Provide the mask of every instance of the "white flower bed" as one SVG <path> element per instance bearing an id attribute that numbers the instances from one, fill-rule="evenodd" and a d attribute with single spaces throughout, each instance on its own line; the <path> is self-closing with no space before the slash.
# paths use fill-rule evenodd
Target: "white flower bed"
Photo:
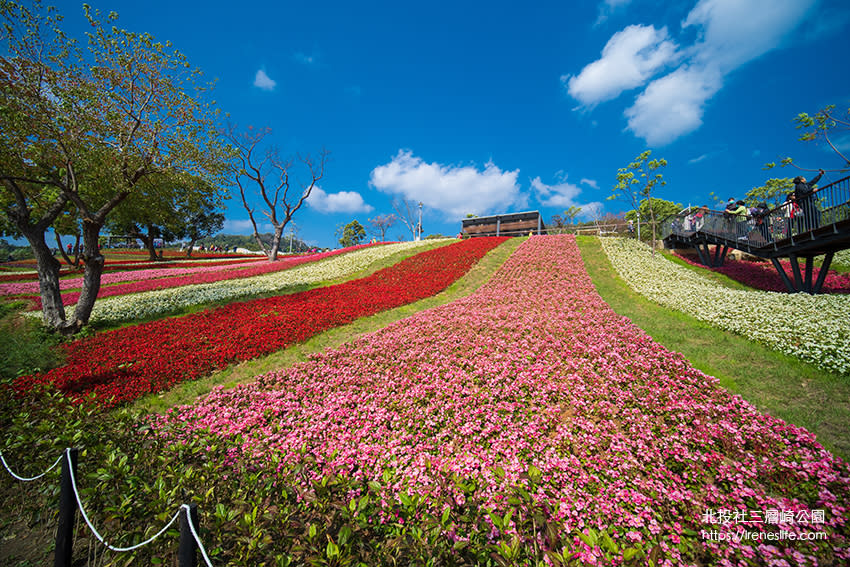
<path id="1" fill-rule="evenodd" d="M 276 292 L 293 285 L 310 284 L 348 276 L 366 268 L 372 263 L 396 253 L 435 242 L 431 241 L 409 242 L 370 247 L 279 272 L 248 278 L 185 286 L 101 299 L 96 301 L 90 320 L 91 322 L 120 321 L 142 318 L 193 305 L 232 299 L 248 295 Z"/>
<path id="2" fill-rule="evenodd" d="M 850 373 L 850 295 L 811 295 L 803 293 L 791 294 L 759 291 L 737 290 L 726 288 L 684 267 L 674 264 L 659 254 L 652 255 L 649 247 L 632 239 L 600 238 L 603 248 L 617 272 L 636 292 L 661 305 L 686 313 L 723 329 L 731 331 L 826 369 L 845 374 Z"/>

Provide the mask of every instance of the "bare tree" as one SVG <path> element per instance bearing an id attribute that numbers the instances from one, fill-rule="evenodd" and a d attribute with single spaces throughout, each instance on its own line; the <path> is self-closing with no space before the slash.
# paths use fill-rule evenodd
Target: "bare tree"
<path id="1" fill-rule="evenodd" d="M 397 214 L 397 218 L 409 229 L 412 235 L 412 239 L 416 241 L 418 223 L 417 216 L 417 203 L 406 199 L 393 199 L 392 206 Z"/>
<path id="2" fill-rule="evenodd" d="M 229 126 L 226 135 L 236 150 L 233 165 L 233 171 L 240 193 L 243 205 L 249 215 L 253 228 L 253 236 L 270 261 L 276 261 L 279 250 L 281 238 L 285 228 L 310 195 L 317 182 L 322 178 L 329 153 L 325 150 L 321 150 L 317 162 L 309 156 L 297 156 L 298 161 L 309 170 L 310 183 L 300 185 L 291 195 L 290 171 L 294 162 L 282 160 L 274 148 L 270 147 L 259 157 L 258 146 L 272 130 L 268 128 L 257 130 L 249 126 L 246 132 L 238 132 L 234 126 Z M 273 228 L 273 240 L 270 248 L 261 240 L 254 214 L 255 209 L 249 205 L 246 193 L 246 184 L 252 185 L 258 190 L 266 209 L 263 213 L 268 219 Z M 273 174 L 277 176 L 277 180 L 267 181 L 268 177 Z"/>
<path id="3" fill-rule="evenodd" d="M 390 227 L 394 225 L 397 219 L 396 215 L 392 214 L 380 215 L 367 220 L 370 226 L 370 233 L 376 236 L 380 236 L 381 242 L 385 241 L 385 236 Z"/>

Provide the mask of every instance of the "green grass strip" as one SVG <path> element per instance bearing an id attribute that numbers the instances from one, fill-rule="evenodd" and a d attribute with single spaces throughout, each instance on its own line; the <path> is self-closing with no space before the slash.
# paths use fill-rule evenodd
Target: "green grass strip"
<path id="1" fill-rule="evenodd" d="M 472 293 L 485 283 L 526 238 L 512 238 L 489 252 L 466 274 L 441 293 L 410 304 L 359 319 L 347 325 L 329 330 L 312 337 L 303 343 L 297 344 L 267 356 L 232 365 L 201 380 L 180 383 L 168 392 L 147 396 L 135 402 L 132 407 L 142 410 L 161 413 L 173 406 L 192 403 L 197 397 L 207 394 L 216 386 L 229 388 L 241 383 L 252 382 L 257 376 L 288 367 L 299 362 L 306 361 L 310 354 L 341 345 L 367 333 L 373 332 L 399 320 L 421 311 L 445 304 Z M 381 268 L 394 264 L 392 256 L 381 261 Z M 360 277 L 376 271 L 379 267 L 371 266 Z"/>
<path id="2" fill-rule="evenodd" d="M 630 289 L 614 270 L 596 237 L 576 237 L 586 267 L 599 294 L 617 313 L 627 317 L 646 332 L 657 342 L 671 350 L 682 353 L 696 368 L 719 379 L 721 387 L 745 399 L 764 412 L 804 428 L 816 435 L 819 442 L 831 451 L 846 460 L 850 457 L 850 435 L 847 430 L 850 419 L 850 382 L 837 374 L 827 372 L 734 334 L 713 327 L 685 314 L 665 308 L 647 300 Z"/>

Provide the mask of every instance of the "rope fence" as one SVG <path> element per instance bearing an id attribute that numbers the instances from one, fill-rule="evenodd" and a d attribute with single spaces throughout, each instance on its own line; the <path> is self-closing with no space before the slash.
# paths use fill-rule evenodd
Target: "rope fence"
<path id="1" fill-rule="evenodd" d="M 93 525 L 84 508 L 76 482 L 76 470 L 79 450 L 75 448 L 67 448 L 45 472 L 33 477 L 24 477 L 15 473 L 8 464 L 0 450 L 0 461 L 11 476 L 19 481 L 28 482 L 40 479 L 61 463 L 59 515 L 54 558 L 54 567 L 70 567 L 72 558 L 72 543 L 76 510 L 80 511 L 81 516 L 97 540 L 108 549 L 117 552 L 127 552 L 136 550 L 151 543 L 167 531 L 176 521 L 180 521 L 180 537 L 178 555 L 178 567 L 197 567 L 196 549 L 200 551 L 207 567 L 213 567 L 197 531 L 198 519 L 197 504 L 182 504 L 177 511 L 160 531 L 145 541 L 129 547 L 119 547 L 109 544 Z"/>

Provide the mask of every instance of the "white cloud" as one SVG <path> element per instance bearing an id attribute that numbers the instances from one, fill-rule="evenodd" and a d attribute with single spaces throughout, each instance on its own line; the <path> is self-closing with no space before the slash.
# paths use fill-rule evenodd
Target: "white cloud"
<path id="1" fill-rule="evenodd" d="M 718 68 L 724 73 L 729 72 L 750 61 L 776 48 L 781 47 L 792 31 L 798 27 L 817 0 L 700 0 L 681 24 L 683 29 L 692 26 L 698 27 L 699 40 L 693 47 L 693 62 Z"/>
<path id="2" fill-rule="evenodd" d="M 521 194 L 517 179 L 520 170 L 503 171 L 490 160 L 481 171 L 475 166 L 447 166 L 436 163 L 426 163 L 421 158 L 413 156 L 411 151 L 400 150 L 390 163 L 376 167 L 371 173 L 370 185 L 386 193 L 397 195 L 419 202 L 430 208 L 444 212 L 453 220 L 461 219 L 470 213 L 478 215 L 494 212 L 507 212 L 514 208 L 527 207 L 527 197 Z"/>
<path id="3" fill-rule="evenodd" d="M 695 164 L 703 161 L 709 157 L 709 154 L 703 154 L 699 156 L 688 160 L 687 164 Z"/>
<path id="4" fill-rule="evenodd" d="M 662 146 L 696 129 L 701 125 L 706 101 L 718 91 L 722 84 L 722 76 L 715 70 L 683 67 L 649 84 L 644 92 L 639 95 L 633 105 L 624 112 L 628 122 L 628 127 L 635 135 L 644 139 L 651 146 Z"/>
<path id="5" fill-rule="evenodd" d="M 372 211 L 375 208 L 365 203 L 362 197 L 359 193 L 352 191 L 343 191 L 335 193 L 327 193 L 319 187 L 314 187 L 307 201 L 310 206 L 319 212 L 324 213 L 355 213 L 362 212 L 367 213 Z"/>
<path id="6" fill-rule="evenodd" d="M 587 185 L 594 189 L 598 189 L 598 185 L 597 181 L 590 179 L 586 178 L 582 178 L 579 183 Z"/>
<path id="7" fill-rule="evenodd" d="M 602 58 L 587 65 L 577 77 L 561 77 L 568 86 L 569 94 L 586 107 L 617 97 L 623 90 L 641 86 L 664 67 L 680 61 L 683 65 L 671 73 L 648 84 L 625 114 L 628 121 L 628 129 L 651 145 L 664 145 L 698 128 L 702 124 L 704 111 L 708 102 L 719 90 L 730 73 L 770 51 L 784 46 L 819 0 L 699 0 L 682 22 L 682 31 L 696 31 L 696 42 L 685 48 L 678 47 L 666 36 L 666 29 L 656 30 L 651 26 L 630 26 L 612 36 L 602 53 Z"/>
<path id="8" fill-rule="evenodd" d="M 531 186 L 542 206 L 566 209 L 572 206 L 582 207 L 582 212 L 579 216 L 585 216 L 593 211 L 595 211 L 597 207 L 601 208 L 602 204 L 598 202 L 582 203 L 577 198 L 582 190 L 579 186 L 565 181 L 554 185 L 548 185 L 542 182 L 541 178 L 538 176 L 531 181 Z M 583 179 L 582 183 L 591 180 Z"/>
<path id="9" fill-rule="evenodd" d="M 278 83 L 271 79 L 262 68 L 256 72 L 254 83 L 253 82 L 254 86 L 267 91 L 273 91 Z"/>
<path id="10" fill-rule="evenodd" d="M 623 91 L 641 86 L 663 67 L 674 62 L 678 57 L 676 44 L 669 40 L 666 28 L 657 29 L 653 26 L 632 25 L 614 34 L 603 49 L 601 58 L 589 64 L 576 76 L 562 75 L 561 80 L 567 87 L 569 94 L 586 106 L 591 106 L 604 101 L 614 99 Z"/>

